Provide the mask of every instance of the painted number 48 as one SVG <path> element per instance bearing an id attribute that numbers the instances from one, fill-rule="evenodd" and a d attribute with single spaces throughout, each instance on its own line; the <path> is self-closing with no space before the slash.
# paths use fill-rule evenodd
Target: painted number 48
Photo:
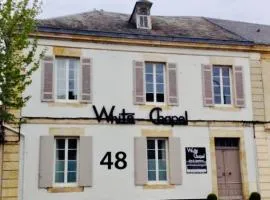
<path id="1" fill-rule="evenodd" d="M 104 156 L 100 162 L 100 165 L 107 165 L 108 169 L 111 170 L 113 164 L 115 167 L 116 168 L 120 170 L 125 169 L 127 167 L 127 163 L 125 159 L 126 159 L 127 156 L 125 152 L 120 151 L 116 153 L 115 156 L 116 161 L 114 162 L 112 162 L 112 158 L 111 154 L 112 154 L 111 152 L 107 152 Z"/>

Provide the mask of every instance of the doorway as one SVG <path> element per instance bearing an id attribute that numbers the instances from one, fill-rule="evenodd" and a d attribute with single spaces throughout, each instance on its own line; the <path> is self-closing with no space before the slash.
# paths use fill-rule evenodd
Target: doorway
<path id="1" fill-rule="evenodd" d="M 240 166 L 239 140 L 239 138 L 215 138 L 216 163 L 217 169 L 217 173 L 218 193 L 219 199 L 230 200 L 243 200 L 242 186 L 242 182 Z"/>

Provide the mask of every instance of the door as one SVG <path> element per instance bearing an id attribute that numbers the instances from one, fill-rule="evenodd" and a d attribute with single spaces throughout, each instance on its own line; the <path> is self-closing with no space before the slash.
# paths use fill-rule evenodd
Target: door
<path id="1" fill-rule="evenodd" d="M 240 142 L 235 142 L 224 141 L 220 142 L 216 142 L 216 157 L 217 175 L 218 189 L 218 193 L 219 199 L 230 200 L 242 200 L 242 184 L 240 167 L 239 152 L 239 148 L 238 143 Z M 231 140 L 229 139 L 222 139 L 225 140 Z"/>

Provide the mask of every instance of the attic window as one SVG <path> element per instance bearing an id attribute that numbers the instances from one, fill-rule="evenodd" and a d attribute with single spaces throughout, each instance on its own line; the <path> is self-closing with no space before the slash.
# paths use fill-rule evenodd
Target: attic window
<path id="1" fill-rule="evenodd" d="M 137 28 L 146 29 L 151 29 L 151 23 L 150 16 L 146 15 L 137 15 Z"/>

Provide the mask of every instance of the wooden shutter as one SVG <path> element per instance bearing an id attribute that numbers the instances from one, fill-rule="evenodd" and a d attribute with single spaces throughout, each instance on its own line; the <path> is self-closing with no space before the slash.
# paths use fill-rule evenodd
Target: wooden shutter
<path id="1" fill-rule="evenodd" d="M 79 150 L 79 185 L 82 186 L 91 187 L 92 185 L 93 163 L 93 159 L 92 140 L 92 136 L 82 136 L 80 137 Z"/>
<path id="2" fill-rule="evenodd" d="M 180 138 L 174 137 L 169 137 L 169 173 L 170 177 L 169 178 L 170 184 L 181 185 L 182 183 L 182 172 L 181 157 L 181 153 L 180 148 L 181 150 Z"/>
<path id="3" fill-rule="evenodd" d="M 41 100 L 44 101 L 53 101 L 54 97 L 54 82 L 53 78 L 54 70 L 54 58 L 51 56 L 46 56 L 43 60 L 42 77 L 42 85 Z"/>
<path id="4" fill-rule="evenodd" d="M 168 88 L 168 105 L 178 105 L 178 101 L 177 78 L 177 68 L 175 63 L 168 63 Z"/>
<path id="5" fill-rule="evenodd" d="M 142 185 L 146 184 L 148 179 L 147 164 L 147 142 L 146 137 L 135 137 L 134 142 L 134 156 L 135 178 L 135 185 Z"/>
<path id="6" fill-rule="evenodd" d="M 241 66 L 234 66 L 233 70 L 234 76 L 235 98 L 234 97 L 235 102 L 235 106 L 238 107 L 245 107 L 245 98 L 244 89 L 244 85 L 243 80 L 244 82 L 243 67 Z"/>
<path id="7" fill-rule="evenodd" d="M 204 106 L 213 106 L 214 104 L 213 94 L 212 79 L 212 65 L 202 65 L 202 86 L 203 102 Z"/>
<path id="8" fill-rule="evenodd" d="M 41 188 L 45 188 L 52 187 L 53 182 L 53 178 L 54 170 L 53 172 L 54 166 L 54 137 L 52 136 L 41 136 L 40 139 L 39 166 L 39 187 Z"/>
<path id="9" fill-rule="evenodd" d="M 82 74 L 81 79 L 82 77 L 81 84 L 81 102 L 90 103 L 91 103 L 92 98 L 91 97 L 91 59 L 89 58 L 82 58 L 81 61 L 81 65 L 82 69 L 81 72 Z"/>
<path id="10" fill-rule="evenodd" d="M 145 100 L 144 83 L 144 63 L 140 61 L 134 61 L 133 64 L 133 92 L 134 104 L 145 104 Z"/>

